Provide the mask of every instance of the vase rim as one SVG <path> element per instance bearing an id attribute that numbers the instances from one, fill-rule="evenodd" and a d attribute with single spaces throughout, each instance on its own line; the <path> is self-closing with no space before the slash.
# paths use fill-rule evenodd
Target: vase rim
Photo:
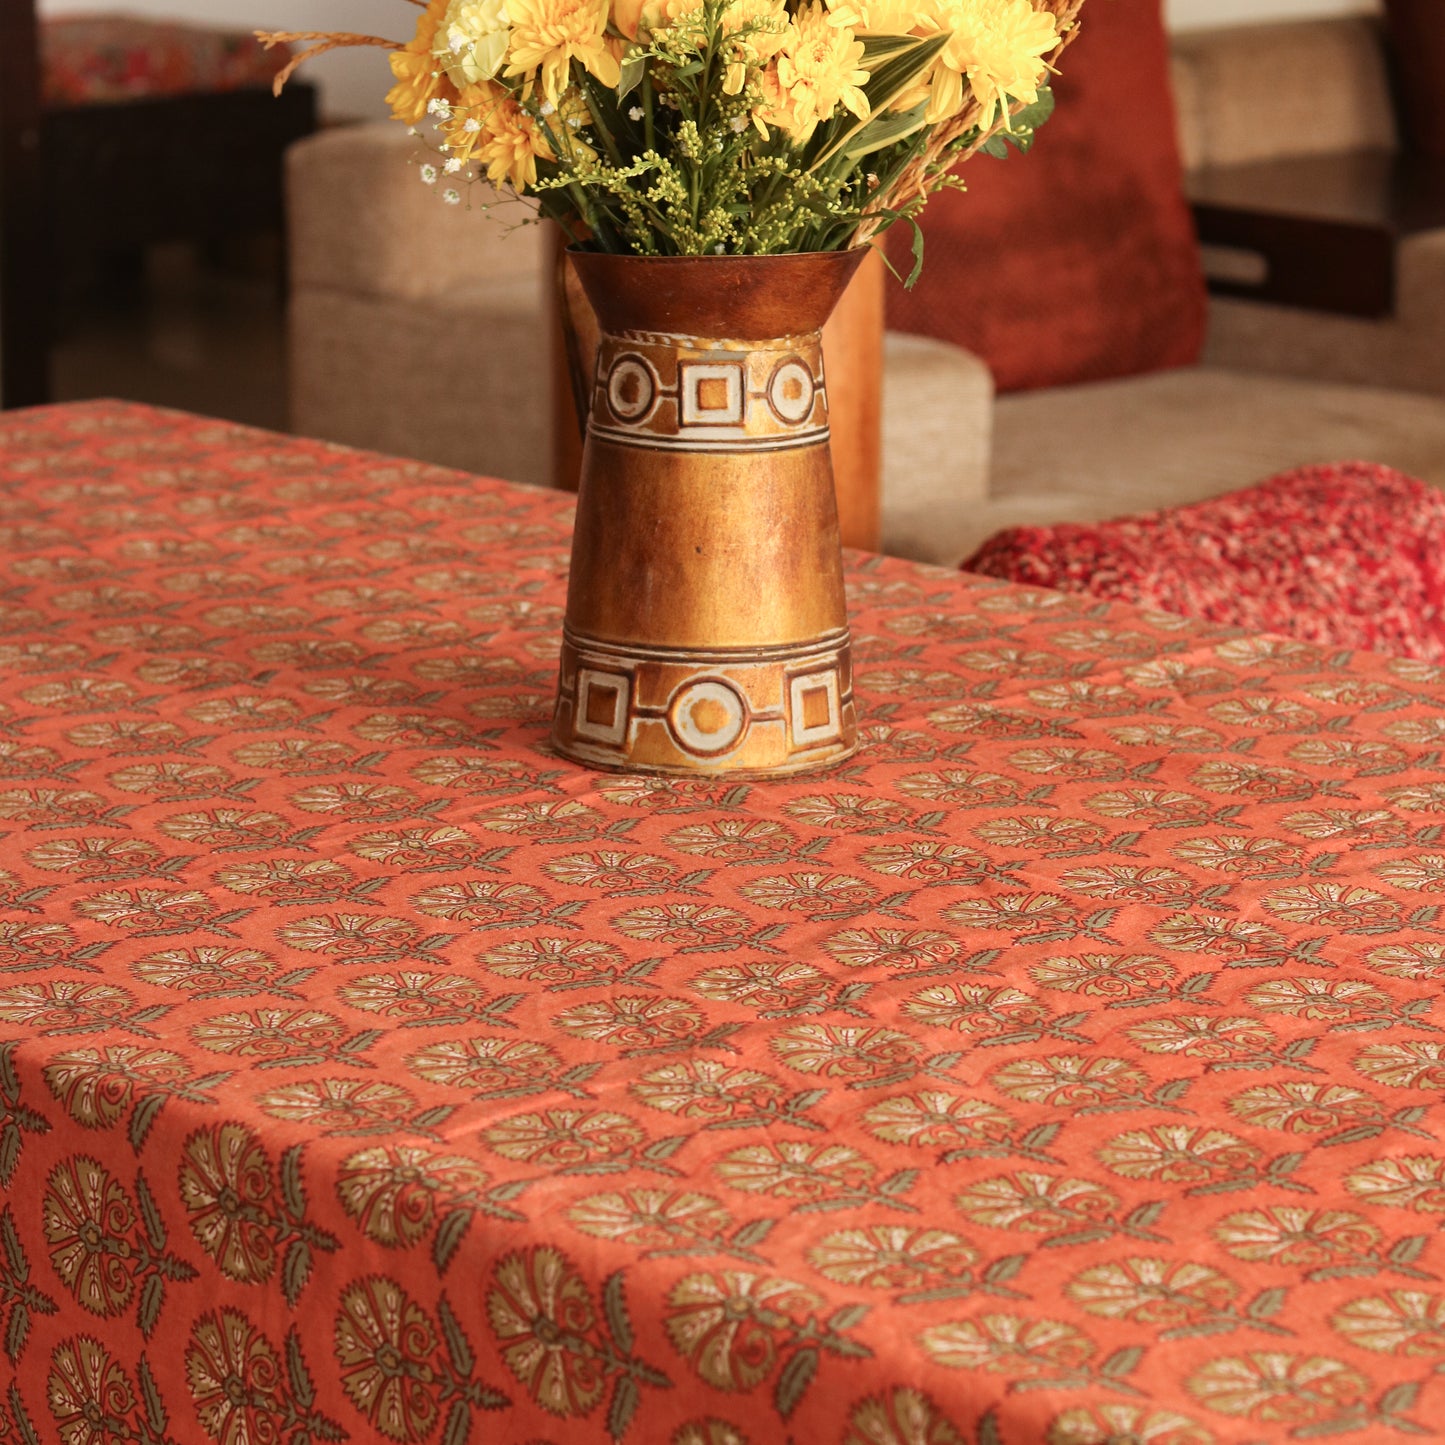
<path id="1" fill-rule="evenodd" d="M 703 337 L 763 338 L 804 335 L 820 330 L 870 248 L 858 247 L 840 251 L 798 252 L 759 256 L 718 255 L 653 257 L 568 249 L 571 263 L 604 331 L 656 331 Z"/>
<path id="2" fill-rule="evenodd" d="M 857 252 L 871 248 L 874 244 L 869 241 L 856 246 L 823 250 L 751 254 L 724 253 L 706 253 L 694 255 L 664 255 L 652 256 L 629 252 L 608 252 L 593 250 L 579 243 L 571 242 L 564 248 L 567 254 L 576 257 L 595 257 L 615 261 L 643 261 L 651 263 L 732 263 L 752 261 L 773 262 L 804 259 L 813 260 L 833 256 L 850 256 Z"/>

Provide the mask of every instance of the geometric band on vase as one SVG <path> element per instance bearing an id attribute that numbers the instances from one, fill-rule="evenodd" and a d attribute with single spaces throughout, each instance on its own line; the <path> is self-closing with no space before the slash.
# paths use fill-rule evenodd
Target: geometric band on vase
<path id="1" fill-rule="evenodd" d="M 649 770 L 694 775 L 711 765 L 730 774 L 781 773 L 814 768 L 850 754 L 856 725 L 847 630 L 802 645 L 729 651 L 618 646 L 565 630 L 555 725 L 568 755 L 602 768 L 624 768 L 639 753 L 649 758 Z"/>

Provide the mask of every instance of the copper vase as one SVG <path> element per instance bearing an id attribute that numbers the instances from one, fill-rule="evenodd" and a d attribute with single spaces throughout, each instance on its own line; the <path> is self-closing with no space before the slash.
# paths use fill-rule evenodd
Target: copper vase
<path id="1" fill-rule="evenodd" d="M 833 764 L 856 751 L 857 735 L 820 331 L 865 252 L 859 251 L 763 257 L 648 258 L 575 252 L 576 267 L 602 330 L 590 395 L 553 736 L 562 755 L 600 768 L 685 775 L 777 776 Z"/>

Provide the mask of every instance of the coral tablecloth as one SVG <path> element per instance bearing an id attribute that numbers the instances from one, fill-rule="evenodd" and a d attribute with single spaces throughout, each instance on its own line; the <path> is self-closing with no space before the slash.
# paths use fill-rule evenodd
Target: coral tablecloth
<path id="1" fill-rule="evenodd" d="M 588 774 L 544 751 L 569 511 L 559 496 L 140 407 L 100 404 L 0 416 L 0 1440 L 102 1442 L 634 1442 L 638 1445 L 1088 1445 L 1436 1435 L 1445 1416 L 1445 1035 L 1437 1002 L 1445 972 L 1445 673 L 871 558 L 851 570 L 867 752 L 835 773 L 778 785 L 656 782 Z"/>

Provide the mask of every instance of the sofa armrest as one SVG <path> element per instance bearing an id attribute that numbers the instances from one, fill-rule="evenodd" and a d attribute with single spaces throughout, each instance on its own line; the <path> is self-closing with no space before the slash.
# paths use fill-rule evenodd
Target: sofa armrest
<path id="1" fill-rule="evenodd" d="M 882 550 L 888 554 L 947 565 L 957 563 L 972 535 L 971 512 L 988 498 L 992 446 L 994 382 L 987 364 L 970 352 L 944 341 L 891 331 L 885 335 L 883 387 Z"/>
<path id="2" fill-rule="evenodd" d="M 544 265 L 544 234 L 541 225 L 526 224 L 533 212 L 516 200 L 501 200 L 484 179 L 458 185 L 463 203 L 451 206 L 419 179 L 418 164 L 435 158 L 424 142 L 395 123 L 344 127 L 320 133 L 291 147 L 287 154 L 288 244 L 292 281 L 299 288 L 317 287 L 376 297 L 441 299 L 483 278 L 522 283 L 540 275 Z"/>

